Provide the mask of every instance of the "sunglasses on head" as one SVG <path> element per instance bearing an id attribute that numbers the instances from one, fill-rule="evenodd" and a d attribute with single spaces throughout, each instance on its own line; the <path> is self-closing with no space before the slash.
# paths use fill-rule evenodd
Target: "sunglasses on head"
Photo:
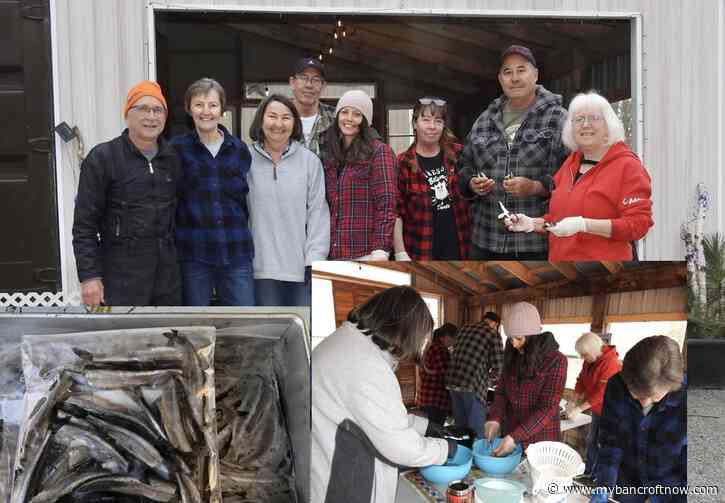
<path id="1" fill-rule="evenodd" d="M 447 102 L 446 101 L 445 99 L 434 97 L 422 97 L 424 98 L 419 98 L 418 101 L 421 105 L 429 105 L 433 104 L 437 106 L 445 106 Z"/>

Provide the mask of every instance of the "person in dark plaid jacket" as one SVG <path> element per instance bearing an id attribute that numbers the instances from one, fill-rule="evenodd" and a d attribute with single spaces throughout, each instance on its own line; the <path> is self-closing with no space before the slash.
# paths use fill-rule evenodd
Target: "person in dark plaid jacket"
<path id="1" fill-rule="evenodd" d="M 532 443 L 543 441 L 561 441 L 559 406 L 567 375 L 567 358 L 558 350 L 559 346 L 550 331 L 542 333 L 539 313 L 535 306 L 524 301 L 511 306 L 509 313 L 504 318 L 504 329 L 507 339 L 504 355 L 504 369 L 495 393 L 495 398 L 485 426 L 485 438 L 491 440 L 497 437 L 504 422 L 506 426 L 506 435 L 497 449 L 493 453 L 497 456 L 506 455 L 512 451 L 517 443 L 521 443 L 524 450 Z"/>
<path id="2" fill-rule="evenodd" d="M 630 495 L 628 488 L 683 487 L 687 486 L 687 404 L 683 360 L 678 343 L 666 336 L 654 336 L 643 339 L 628 351 L 624 358 L 622 371 L 610 379 L 606 389 L 599 433 L 599 455 L 593 478 L 599 487 L 615 491 L 611 497 L 621 503 L 643 503 L 648 496 L 652 503 L 664 503 L 687 502 L 687 494 Z M 592 503 L 606 503 L 607 495 L 601 490 L 591 498 Z"/>
<path id="3" fill-rule="evenodd" d="M 171 142 L 181 158 L 185 177 L 185 197 L 181 200 L 177 210 L 176 240 L 182 268 L 184 304 L 208 307 L 215 289 L 220 304 L 233 306 L 254 305 L 254 288 L 252 262 L 254 250 L 246 198 L 249 190 L 246 177 L 251 165 L 251 155 L 246 145 L 227 131 L 219 122 L 225 106 L 225 93 L 221 85 L 213 79 L 204 78 L 192 83 L 186 91 L 185 106 L 195 125 L 194 132 L 174 137 Z"/>
<path id="4" fill-rule="evenodd" d="M 412 119 L 416 139 L 408 150 L 398 155 L 398 214 L 394 234 L 395 260 L 463 260 L 467 258 L 470 239 L 470 210 L 468 200 L 461 194 L 458 184 L 457 161 L 463 146 L 457 143 L 454 134 L 447 126 L 448 112 L 446 101 L 440 98 L 419 98 L 414 108 Z"/>
<path id="5" fill-rule="evenodd" d="M 472 198 L 473 225 L 470 258 L 480 260 L 492 259 L 547 260 L 547 236 L 536 233 L 510 233 L 497 217 L 502 213 L 499 203 L 503 203 L 510 212 L 539 217 L 546 213 L 548 197 L 553 188 L 553 176 L 569 153 L 560 138 L 568 112 L 562 107 L 562 97 L 552 93 L 536 83 L 539 75 L 535 60 L 529 49 L 521 46 L 510 46 L 503 54 L 502 65 L 498 76 L 504 95 L 494 100 L 475 122 L 469 134 L 459 162 L 460 170 L 459 184 L 464 195 Z"/>
<path id="6" fill-rule="evenodd" d="M 396 158 L 391 148 L 377 139 L 371 127 L 373 115 L 372 100 L 362 90 L 352 90 L 345 93 L 337 103 L 335 123 L 327 130 L 326 152 L 324 159 L 326 192 L 330 213 L 330 260 L 387 260 L 392 249 L 393 231 L 396 214 L 397 192 L 397 175 Z"/>
<path id="7" fill-rule="evenodd" d="M 443 425 L 451 410 L 450 394 L 445 388 L 445 377 L 450 361 L 450 354 L 448 348 L 454 344 L 458 329 L 453 323 L 446 323 L 433 332 L 433 339 L 424 356 L 423 365 L 419 367 L 421 382 L 416 398 L 416 405 L 421 408 L 432 422 Z"/>
<path id="8" fill-rule="evenodd" d="M 470 428 L 476 432 L 479 437 L 483 437 L 483 427 L 486 415 L 486 398 L 489 387 L 495 383 L 501 372 L 503 365 L 503 349 L 501 336 L 498 331 L 499 318 L 494 312 L 487 312 L 481 322 L 464 326 L 460 329 L 446 377 L 446 388 L 450 391 L 454 417 L 457 426 Z"/>

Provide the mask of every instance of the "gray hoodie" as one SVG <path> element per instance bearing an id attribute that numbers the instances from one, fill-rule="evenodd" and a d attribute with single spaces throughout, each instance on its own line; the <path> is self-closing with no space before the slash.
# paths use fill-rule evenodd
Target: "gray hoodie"
<path id="1" fill-rule="evenodd" d="M 324 172 L 319 158 L 312 152 L 293 140 L 277 165 L 273 163 L 271 157 L 258 142 L 251 147 L 252 162 L 248 177 L 249 192 L 247 201 L 250 214 L 250 226 L 253 236 L 255 252 L 254 261 L 254 278 L 296 282 L 304 281 L 305 266 L 311 265 L 314 260 L 327 260 L 330 243 L 330 217 L 325 195 Z"/>

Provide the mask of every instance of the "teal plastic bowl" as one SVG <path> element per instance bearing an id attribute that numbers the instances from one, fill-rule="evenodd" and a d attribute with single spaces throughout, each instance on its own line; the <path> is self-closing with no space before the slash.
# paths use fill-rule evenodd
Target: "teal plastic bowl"
<path id="1" fill-rule="evenodd" d="M 505 475 L 510 473 L 517 467 L 521 460 L 522 454 L 522 448 L 520 444 L 516 444 L 514 451 L 507 456 L 503 457 L 495 457 L 490 454 L 501 443 L 502 439 L 497 437 L 491 444 L 485 439 L 479 439 L 474 442 L 473 447 L 473 458 L 476 465 L 482 470 L 487 473 L 495 475 Z"/>
<path id="2" fill-rule="evenodd" d="M 470 472 L 472 465 L 472 454 L 471 450 L 464 446 L 458 444 L 456 454 L 453 458 L 449 459 L 445 465 L 432 465 L 420 469 L 421 475 L 428 481 L 434 484 L 446 485 L 455 480 L 461 480 Z"/>

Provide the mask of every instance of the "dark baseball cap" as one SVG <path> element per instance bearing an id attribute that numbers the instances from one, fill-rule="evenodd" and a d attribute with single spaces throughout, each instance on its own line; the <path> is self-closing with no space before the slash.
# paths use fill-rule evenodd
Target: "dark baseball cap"
<path id="1" fill-rule="evenodd" d="M 324 67 L 322 63 L 315 57 L 305 57 L 298 60 L 295 65 L 293 71 L 293 75 L 303 73 L 305 69 L 309 68 L 313 68 L 318 70 L 323 78 L 325 77 Z"/>
<path id="2" fill-rule="evenodd" d="M 483 319 L 485 320 L 489 320 L 493 321 L 497 323 L 500 323 L 500 318 L 496 313 L 489 311 L 484 314 Z"/>
<path id="3" fill-rule="evenodd" d="M 512 54 L 516 54 L 521 56 L 528 60 L 534 67 L 538 67 L 537 66 L 535 59 L 530 49 L 524 46 L 518 45 L 510 45 L 507 49 L 503 51 L 501 58 L 502 64 L 506 57 Z"/>

